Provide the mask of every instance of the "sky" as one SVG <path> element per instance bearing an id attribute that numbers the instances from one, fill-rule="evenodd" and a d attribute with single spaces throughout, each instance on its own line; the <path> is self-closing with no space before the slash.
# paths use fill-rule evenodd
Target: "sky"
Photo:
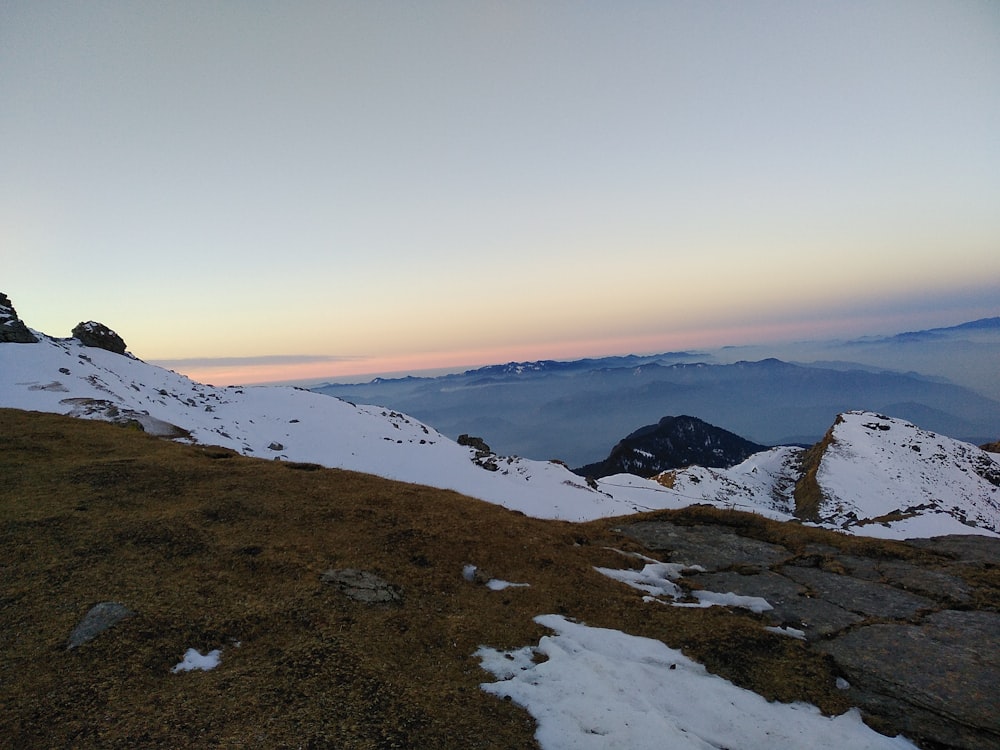
<path id="1" fill-rule="evenodd" d="M 31 328 L 62 337 L 80 320 L 100 320 L 122 335 L 135 355 L 218 385 L 475 366 L 505 361 L 649 352 L 816 337 L 892 333 L 1000 315 L 1000 4 L 990 0 L 825 2 L 443 2 L 6 2 L 0 4 L 0 285 Z"/>

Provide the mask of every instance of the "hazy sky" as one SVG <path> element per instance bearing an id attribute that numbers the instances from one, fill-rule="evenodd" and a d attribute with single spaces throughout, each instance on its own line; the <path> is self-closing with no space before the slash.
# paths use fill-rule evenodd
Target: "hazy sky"
<path id="1" fill-rule="evenodd" d="M 1000 314 L 1000 4 L 994 1 L 586 2 L 377 2 L 137 2 L 5 0 L 0 9 L 0 284 L 31 327 L 63 336 L 81 319 L 101 320 L 122 334 L 134 354 L 217 384 L 670 349 L 797 337 L 888 333 Z M 212 371 L 194 361 L 220 357 Z"/>

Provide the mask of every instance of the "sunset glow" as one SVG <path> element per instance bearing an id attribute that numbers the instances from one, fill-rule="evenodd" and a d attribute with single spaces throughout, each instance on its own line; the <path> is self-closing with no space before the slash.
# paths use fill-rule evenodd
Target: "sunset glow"
<path id="1" fill-rule="evenodd" d="M 8 147 L 0 177 L 0 239 L 4 260 L 3 288 L 37 330 L 59 336 L 89 318 L 118 330 L 137 356 L 216 384 L 303 381 L 470 367 L 507 361 L 666 351 L 799 338 L 850 336 L 951 325 L 1000 313 L 1000 10 L 994 2 L 939 3 L 905 0 L 819 5 L 794 2 L 698 3 L 471 4 L 444 0 L 391 6 L 335 2 L 276 8 L 238 4 L 212 8 L 184 1 L 161 4 L 6 3 L 0 11 L 0 138 Z"/>

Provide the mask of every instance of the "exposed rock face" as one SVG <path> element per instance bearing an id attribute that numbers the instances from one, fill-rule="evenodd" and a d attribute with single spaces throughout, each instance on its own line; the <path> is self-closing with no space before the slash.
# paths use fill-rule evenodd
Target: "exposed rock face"
<path id="1" fill-rule="evenodd" d="M 850 698 L 883 732 L 903 733 L 922 747 L 985 750 L 1000 747 L 1000 710 L 995 691 L 1000 678 L 1000 614 L 996 610 L 995 570 L 1000 563 L 1000 540 L 978 535 L 937 537 L 906 542 L 934 554 L 912 560 L 850 554 L 828 545 L 810 544 L 799 550 L 738 535 L 735 531 L 713 525 L 679 525 L 665 521 L 635 522 L 620 529 L 650 550 L 666 554 L 671 562 L 702 566 L 706 571 L 685 573 L 692 587 L 764 598 L 774 607 L 762 615 L 776 625 L 800 630 L 808 647 L 830 655 L 849 682 Z"/>
<path id="2" fill-rule="evenodd" d="M 38 343 L 37 339 L 19 318 L 9 298 L 4 294 L 0 292 L 0 343 Z"/>
<path id="3" fill-rule="evenodd" d="M 72 331 L 73 336 L 86 346 L 100 348 L 118 354 L 126 354 L 126 345 L 123 339 L 111 329 L 100 323 L 94 321 L 80 322 Z"/>
<path id="4" fill-rule="evenodd" d="M 665 416 L 657 424 L 644 426 L 620 441 L 612 450 L 608 459 L 572 470 L 578 475 L 599 478 L 615 474 L 626 473 L 649 477 L 667 470 L 695 465 L 714 468 L 727 468 L 740 463 L 755 453 L 767 450 L 766 446 L 757 444 L 692 416 Z"/>

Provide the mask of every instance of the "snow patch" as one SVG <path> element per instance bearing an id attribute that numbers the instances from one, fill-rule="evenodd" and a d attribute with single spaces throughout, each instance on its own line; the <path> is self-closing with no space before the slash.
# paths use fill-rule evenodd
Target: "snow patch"
<path id="1" fill-rule="evenodd" d="M 903 737 L 890 738 L 876 733 L 864 724 L 857 709 L 835 717 L 824 717 L 814 705 L 774 703 L 707 672 L 705 668 L 662 642 L 576 623 L 556 614 L 536 617 L 535 622 L 553 631 L 535 646 L 502 652 L 485 646 L 474 652 L 482 667 L 499 681 L 480 684 L 485 693 L 512 700 L 529 711 L 539 724 L 535 736 L 542 750 L 661 750 L 666 747 L 676 750 L 807 748 L 814 750 L 915 750 L 916 746 Z"/>
<path id="2" fill-rule="evenodd" d="M 171 669 L 171 673 L 176 673 L 195 670 L 209 671 L 215 668 L 221 663 L 221 650 L 217 649 L 210 651 L 204 655 L 194 648 L 189 648 L 185 653 L 183 659 Z"/>

